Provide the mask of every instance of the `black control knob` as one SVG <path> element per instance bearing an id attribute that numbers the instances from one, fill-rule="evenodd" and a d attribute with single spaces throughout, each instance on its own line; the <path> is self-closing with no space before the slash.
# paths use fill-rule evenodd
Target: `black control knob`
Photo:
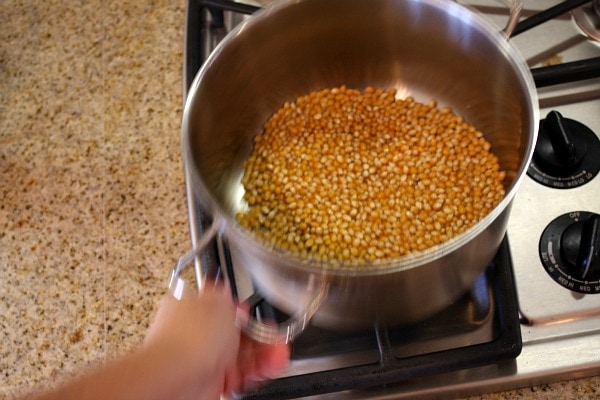
<path id="1" fill-rule="evenodd" d="M 565 120 L 559 112 L 555 111 L 551 111 L 544 120 L 541 121 L 538 140 L 535 150 L 534 155 L 536 161 L 543 170 L 555 176 L 568 176 L 574 171 L 584 157 L 587 150 L 587 145 L 584 136 L 578 135 L 574 125 Z"/>
<path id="2" fill-rule="evenodd" d="M 580 211 L 562 215 L 551 222 L 543 232 L 539 245 L 540 258 L 545 269 L 554 280 L 561 285 L 573 291 L 587 294 L 600 293 L 600 215 L 595 213 Z"/>
<path id="3" fill-rule="evenodd" d="M 587 280 L 600 278 L 600 215 L 594 214 L 586 220 L 575 222 L 567 227 L 561 238 L 561 249 L 562 255 L 565 265 L 575 278 Z"/>
<path id="4" fill-rule="evenodd" d="M 583 185 L 591 180 L 600 170 L 600 141 L 594 132 L 584 125 L 574 120 L 565 118 L 558 111 L 551 111 L 546 118 L 540 121 L 539 133 L 531 164 L 528 171 L 528 175 L 537 181 L 547 186 L 555 188 L 571 188 Z"/>

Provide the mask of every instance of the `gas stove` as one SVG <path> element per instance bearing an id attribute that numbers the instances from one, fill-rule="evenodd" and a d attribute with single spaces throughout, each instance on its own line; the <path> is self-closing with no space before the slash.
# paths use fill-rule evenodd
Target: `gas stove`
<path id="1" fill-rule="evenodd" d="M 532 70 L 540 103 L 540 138 L 528 174 L 514 200 L 507 235 L 494 261 L 466 295 L 449 309 L 414 326 L 391 329 L 375 326 L 372 330 L 349 334 L 334 333 L 311 327 L 293 343 L 291 365 L 282 377 L 253 392 L 237 395 L 244 399 L 316 398 L 380 399 L 426 397 L 447 398 L 488 392 L 598 374 L 600 370 L 600 200 L 600 86 L 599 1 L 567 0 L 537 0 L 525 4 L 521 20 L 510 39 L 522 53 Z M 220 0 L 189 0 L 187 12 L 184 87 L 186 93 L 199 67 L 227 32 L 258 9 L 259 5 Z M 226 275 L 233 286 L 234 294 L 253 303 L 256 314 L 269 319 L 280 319 L 280 313 L 260 299 L 248 278 L 231 263 L 225 243 L 218 240 L 197 259 L 197 268 L 207 268 Z M 506 8 L 496 0 L 459 0 L 461 4 L 474 8 L 501 29 L 506 22 Z M 188 204 L 192 242 L 194 246 L 209 220 L 188 183 Z"/>

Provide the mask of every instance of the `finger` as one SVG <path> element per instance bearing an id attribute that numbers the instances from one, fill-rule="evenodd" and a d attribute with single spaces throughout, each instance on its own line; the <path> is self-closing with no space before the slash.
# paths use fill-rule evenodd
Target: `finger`
<path id="1" fill-rule="evenodd" d="M 288 345 L 284 344 L 277 344 L 261 350 L 264 354 L 259 358 L 260 362 L 258 367 L 259 373 L 262 376 L 270 378 L 275 378 L 289 365 L 290 353 L 290 349 Z"/>

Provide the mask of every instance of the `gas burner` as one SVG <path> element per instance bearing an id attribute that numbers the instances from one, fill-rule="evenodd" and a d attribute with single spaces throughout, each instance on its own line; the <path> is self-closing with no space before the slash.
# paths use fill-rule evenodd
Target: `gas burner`
<path id="1" fill-rule="evenodd" d="M 591 39 L 600 42 L 600 0 L 593 0 L 593 1 L 583 6 L 578 8 L 573 11 L 573 19 L 582 32 Z"/>

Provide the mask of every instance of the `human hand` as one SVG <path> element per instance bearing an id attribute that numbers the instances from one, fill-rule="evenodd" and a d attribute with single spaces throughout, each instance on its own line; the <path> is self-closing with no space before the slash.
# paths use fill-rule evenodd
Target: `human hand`
<path id="1" fill-rule="evenodd" d="M 158 349 L 162 362 L 167 361 L 165 371 L 177 383 L 178 394 L 186 398 L 218 399 L 221 394 L 252 388 L 264 380 L 273 377 L 286 367 L 289 357 L 288 345 L 268 345 L 257 342 L 241 334 L 235 326 L 235 318 L 236 308 L 229 294 L 222 285 L 212 286 L 206 284 L 202 291 L 198 294 L 184 296 L 180 301 L 169 295 L 164 298 L 155 319 L 146 335 L 145 348 Z"/>

